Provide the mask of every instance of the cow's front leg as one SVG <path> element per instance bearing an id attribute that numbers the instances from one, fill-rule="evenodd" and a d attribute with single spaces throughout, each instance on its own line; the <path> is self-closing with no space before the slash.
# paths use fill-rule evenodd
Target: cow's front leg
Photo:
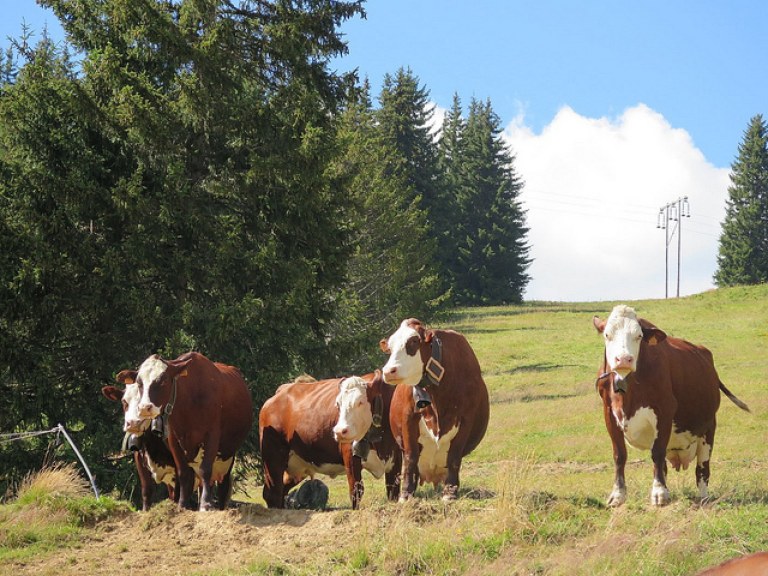
<path id="1" fill-rule="evenodd" d="M 613 440 L 613 449 L 614 465 L 615 471 L 613 488 L 607 500 L 607 506 L 612 507 L 618 507 L 624 504 L 627 497 L 627 493 L 625 477 L 625 469 L 627 458 L 627 448 L 624 440 L 621 436 Z"/>
<path id="2" fill-rule="evenodd" d="M 145 454 L 143 450 L 134 452 L 134 460 L 139 478 L 140 482 L 142 498 L 142 511 L 148 511 L 152 504 L 152 498 L 154 493 L 155 483 L 150 470 L 147 467 L 145 460 Z"/>
<path id="3" fill-rule="evenodd" d="M 458 496 L 459 487 L 460 483 L 459 478 L 460 469 L 462 461 L 462 455 L 464 447 L 464 442 L 460 442 L 458 436 L 452 442 L 449 448 L 447 456 L 447 473 L 443 488 L 442 501 L 454 501 Z"/>
<path id="4" fill-rule="evenodd" d="M 194 489 L 195 472 L 188 464 L 187 457 L 171 427 L 169 431 L 168 444 L 170 450 L 175 464 L 177 485 L 176 489 L 177 493 L 177 504 L 180 509 L 191 508 L 191 499 Z"/>
<path id="5" fill-rule="evenodd" d="M 394 463 L 392 469 L 385 473 L 386 494 L 389 501 L 396 501 L 399 499 L 401 486 L 401 464 L 398 458 L 398 461 Z"/>
<path id="6" fill-rule="evenodd" d="M 654 443 L 651 450 L 651 454 L 654 466 L 654 476 L 651 493 L 651 504 L 655 506 L 665 506 L 671 502 L 671 496 L 666 484 L 666 449 L 668 442 L 668 434 L 664 438 L 658 437 Z"/>
<path id="7" fill-rule="evenodd" d="M 419 423 L 421 416 L 417 413 L 408 418 L 407 424 L 404 428 L 403 433 L 402 472 L 401 478 L 402 482 L 399 498 L 399 502 L 404 502 L 411 498 L 415 493 L 419 478 L 418 464 L 421 450 L 421 446 L 419 443 Z"/>
<path id="8" fill-rule="evenodd" d="M 353 509 L 358 509 L 364 493 L 364 486 L 362 480 L 362 459 L 353 455 L 352 443 L 341 443 L 340 448 L 348 482 L 348 487 L 351 503 Z"/>
<path id="9" fill-rule="evenodd" d="M 613 488 L 606 502 L 607 506 L 612 507 L 618 507 L 624 504 L 627 497 L 627 493 L 625 479 L 625 467 L 627 459 L 627 450 L 622 428 L 620 428 L 618 420 L 621 419 L 623 425 L 623 404 L 620 408 L 619 414 L 621 418 L 616 418 L 614 410 L 614 404 L 609 387 L 604 385 L 601 389 L 601 395 L 604 401 L 604 419 L 612 444 L 615 473 Z M 610 381 L 607 381 L 610 387 Z"/>

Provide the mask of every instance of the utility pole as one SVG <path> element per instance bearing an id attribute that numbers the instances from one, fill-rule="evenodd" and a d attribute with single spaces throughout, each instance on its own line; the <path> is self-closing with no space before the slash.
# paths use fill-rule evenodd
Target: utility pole
<path id="1" fill-rule="evenodd" d="M 687 195 L 660 208 L 657 221 L 657 228 L 665 229 L 665 298 L 668 298 L 669 258 L 669 246 L 671 241 L 677 232 L 677 296 L 679 299 L 680 293 L 680 275 L 681 253 L 681 226 L 683 217 L 690 217 L 690 209 Z M 671 229 L 669 222 L 675 222 Z"/>

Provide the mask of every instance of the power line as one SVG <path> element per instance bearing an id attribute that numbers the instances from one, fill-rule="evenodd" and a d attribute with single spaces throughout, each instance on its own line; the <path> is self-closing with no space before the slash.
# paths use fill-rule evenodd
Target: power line
<path id="1" fill-rule="evenodd" d="M 679 299 L 680 293 L 680 274 L 681 252 L 681 229 L 682 219 L 686 217 L 690 218 L 690 209 L 687 195 L 660 208 L 657 221 L 657 228 L 665 229 L 665 298 L 668 298 L 669 256 L 669 245 L 676 232 L 678 241 L 677 248 L 677 296 Z M 674 227 L 670 230 L 669 222 L 675 222 Z"/>

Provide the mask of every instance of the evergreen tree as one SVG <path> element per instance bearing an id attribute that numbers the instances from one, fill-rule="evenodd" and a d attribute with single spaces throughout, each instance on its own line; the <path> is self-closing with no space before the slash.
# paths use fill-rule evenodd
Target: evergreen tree
<path id="1" fill-rule="evenodd" d="M 526 271 L 530 263 L 524 214 L 519 202 L 519 195 L 524 185 L 514 169 L 514 158 L 501 138 L 500 120 L 493 110 L 490 101 L 482 103 L 472 99 L 466 126 L 461 135 L 461 153 L 452 163 L 454 164 L 456 201 L 459 207 L 457 211 L 457 223 L 452 226 L 457 240 L 457 247 L 453 261 L 454 295 L 457 304 L 496 304 L 520 302 L 529 278 Z"/>
<path id="2" fill-rule="evenodd" d="M 351 249 L 346 223 L 347 199 L 328 171 L 336 155 L 335 119 L 352 79 L 333 74 L 327 62 L 347 49 L 335 29 L 343 20 L 361 12 L 361 2 L 277 2 L 213 0 L 81 0 L 44 0 L 58 15 L 80 59 L 76 65 L 46 42 L 29 55 L 16 76 L 5 66 L 0 105 L 0 389 L 5 404 L 0 416 L 0 429 L 39 429 L 60 422 L 88 431 L 83 449 L 104 470 L 111 465 L 102 456 L 115 448 L 116 407 L 98 399 L 99 388 L 121 369 L 134 366 L 155 351 L 172 357 L 191 348 L 240 367 L 251 385 L 257 406 L 279 383 L 300 370 L 323 375 L 328 324 L 335 313 L 337 291 Z M 117 482 L 100 475 L 105 488 Z M 13 473 L 15 466 L 3 466 L 4 474 Z"/>
<path id="3" fill-rule="evenodd" d="M 732 165 L 731 184 L 728 189 L 729 196 L 726 202 L 726 215 L 722 227 L 718 258 L 718 268 L 714 278 L 717 285 L 722 286 L 762 283 L 768 281 L 768 132 L 762 114 L 751 119 L 738 150 L 738 157 Z"/>
<path id="4" fill-rule="evenodd" d="M 398 152 L 376 122 L 371 103 L 369 86 L 366 81 L 356 100 L 352 102 L 341 118 L 339 136 L 342 151 L 337 167 L 339 177 L 353 202 L 350 225 L 354 252 L 348 264 L 345 282 L 339 296 L 339 313 L 333 322 L 334 348 L 342 359 L 341 352 L 356 351 L 356 361 L 351 365 L 340 362 L 339 371 L 369 371 L 380 358 L 367 355 L 376 350 L 379 339 L 406 317 L 414 316 L 425 317 L 439 305 L 439 283 L 434 264 L 434 242 L 426 234 L 426 215 L 410 191 L 404 175 L 390 172 L 390 166 L 399 161 Z"/>
<path id="5" fill-rule="evenodd" d="M 406 185 L 407 201 L 416 200 L 418 206 L 426 215 L 425 230 L 432 243 L 424 248 L 437 250 L 432 257 L 437 266 L 443 292 L 450 287 L 449 271 L 445 266 L 445 259 L 452 246 L 450 238 L 454 207 L 451 196 L 444 187 L 438 153 L 434 124 L 434 106 L 430 103 L 428 90 L 419 84 L 419 79 L 411 70 L 400 68 L 395 75 L 386 74 L 379 99 L 380 107 L 377 112 L 376 118 L 385 138 L 398 154 L 388 166 L 386 176 L 401 179 Z"/>
<path id="6" fill-rule="evenodd" d="M 443 122 L 438 141 L 438 162 L 442 185 L 441 202 L 440 211 L 443 216 L 441 224 L 441 229 L 438 235 L 439 248 L 437 256 L 446 292 L 451 293 L 456 283 L 455 272 L 455 264 L 458 247 L 458 238 L 455 227 L 460 223 L 457 218 L 459 211 L 458 196 L 461 183 L 460 162 L 464 155 L 463 146 L 463 135 L 466 125 L 462 112 L 461 103 L 458 94 L 454 94 L 452 105 Z"/>

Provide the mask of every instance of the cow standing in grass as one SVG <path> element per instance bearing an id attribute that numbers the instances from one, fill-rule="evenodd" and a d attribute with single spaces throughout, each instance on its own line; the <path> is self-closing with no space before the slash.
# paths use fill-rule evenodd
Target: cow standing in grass
<path id="1" fill-rule="evenodd" d="M 402 322 L 398 330 L 380 343 L 382 351 L 391 355 L 382 370 L 386 382 L 396 386 L 390 413 L 390 423 L 395 439 L 403 451 L 402 482 L 399 500 L 403 501 L 412 497 L 419 482 L 432 482 L 435 486 L 443 484 L 443 500 L 453 500 L 458 496 L 460 470 L 463 457 L 476 448 L 484 436 L 489 421 L 489 396 L 477 358 L 465 337 L 452 330 L 429 330 L 418 319 L 407 319 Z"/>
<path id="2" fill-rule="evenodd" d="M 364 491 L 361 475 L 363 467 L 377 478 L 385 477 L 387 494 L 390 499 L 396 499 L 399 493 L 397 477 L 399 473 L 400 455 L 386 420 L 394 390 L 384 382 L 378 371 L 361 377 L 336 378 L 317 381 L 300 380 L 281 385 L 262 407 L 259 416 L 260 447 L 264 468 L 264 480 L 263 497 L 269 508 L 283 508 L 288 491 L 304 479 L 319 473 L 333 477 L 346 473 L 352 509 L 358 508 Z M 363 443 L 358 453 L 353 449 L 356 443 Z"/>
<path id="3" fill-rule="evenodd" d="M 213 485 L 218 484 L 217 496 L 219 509 L 224 509 L 230 500 L 232 488 L 232 471 L 236 453 L 251 430 L 253 419 L 252 399 L 247 384 L 237 368 L 212 361 L 198 352 L 190 352 L 172 360 L 166 360 L 157 355 L 152 355 L 143 362 L 137 373 L 137 383 L 141 392 L 141 399 L 138 406 L 138 419 L 150 421 L 161 417 L 168 436 L 168 444 L 174 459 L 179 488 L 179 505 L 188 505 L 193 494 L 195 475 L 199 478 L 201 485 L 199 509 L 204 511 L 213 509 Z"/>
<path id="4" fill-rule="evenodd" d="M 156 484 L 162 484 L 166 486 L 169 498 L 178 501 L 178 492 L 176 488 L 176 475 L 173 457 L 164 439 L 149 430 L 150 422 L 138 419 L 138 406 L 141 394 L 136 382 L 137 370 L 122 370 L 115 379 L 125 387 L 123 389 L 110 385 L 102 387 L 102 394 L 108 399 L 122 404 L 124 419 L 123 429 L 126 435 L 125 444 L 132 452 L 140 483 L 142 499 L 142 510 L 147 511 L 151 507 Z"/>
<path id="5" fill-rule="evenodd" d="M 720 381 L 709 350 L 678 338 L 671 337 L 648 321 L 638 317 L 633 309 L 623 304 L 615 307 L 606 321 L 594 316 L 593 324 L 604 339 L 604 358 L 596 384 L 603 400 L 605 424 L 612 441 L 615 465 L 615 482 L 607 503 L 611 506 L 619 506 L 626 501 L 625 468 L 627 457 L 626 442 L 640 450 L 650 450 L 654 468 L 654 476 L 651 493 L 651 504 L 658 506 L 667 505 L 672 500 L 666 484 L 667 460 L 676 470 L 685 469 L 696 459 L 695 475 L 701 499 L 707 498 L 710 473 L 710 459 L 713 446 L 721 391 L 743 410 L 749 411 L 748 407 L 731 393 Z"/>

